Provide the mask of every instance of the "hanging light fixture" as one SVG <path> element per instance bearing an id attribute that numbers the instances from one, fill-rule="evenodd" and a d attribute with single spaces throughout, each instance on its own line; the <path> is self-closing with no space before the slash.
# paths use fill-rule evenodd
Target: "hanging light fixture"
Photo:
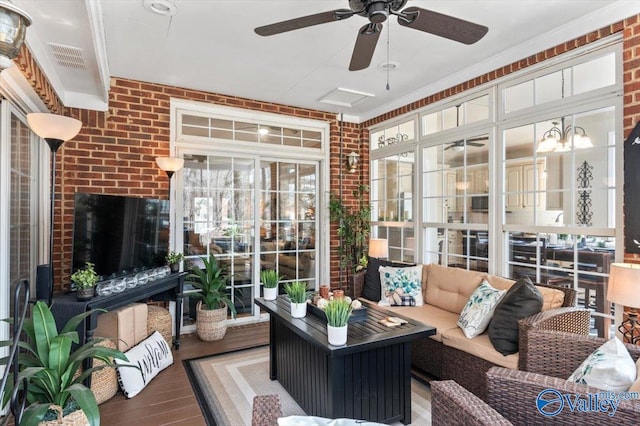
<path id="1" fill-rule="evenodd" d="M 542 138 L 538 144 L 536 152 L 541 153 L 552 152 L 566 152 L 571 150 L 572 148 L 581 149 L 593 147 L 593 144 L 583 127 L 570 125 L 564 126 L 564 117 L 561 122 L 553 121 L 553 126 L 543 134 Z"/>
<path id="2" fill-rule="evenodd" d="M 12 59 L 16 57 L 24 41 L 26 33 L 26 29 L 32 22 L 31 18 L 23 11 L 7 1 L 0 1 L 0 71 L 10 67 L 13 64 Z"/>

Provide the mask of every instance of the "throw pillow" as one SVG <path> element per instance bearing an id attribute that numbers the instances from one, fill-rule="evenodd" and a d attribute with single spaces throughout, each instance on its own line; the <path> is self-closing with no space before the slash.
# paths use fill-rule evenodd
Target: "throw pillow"
<path id="1" fill-rule="evenodd" d="M 373 257 L 368 257 L 368 262 L 365 277 L 365 281 L 362 296 L 367 299 L 378 303 L 381 299 L 381 284 L 379 268 L 381 266 L 405 267 L 416 266 L 413 264 L 406 264 L 384 260 Z"/>
<path id="2" fill-rule="evenodd" d="M 511 354 L 518 352 L 518 320 L 534 314 L 540 312 L 543 304 L 542 296 L 528 277 L 517 279 L 515 284 L 510 288 L 495 309 L 493 317 L 489 325 L 488 329 L 490 340 L 496 350 L 505 356 Z"/>
<path id="3" fill-rule="evenodd" d="M 482 284 L 473 292 L 461 313 L 457 323 L 467 338 L 471 339 L 483 333 L 489 324 L 493 315 L 495 308 L 507 291 L 495 289 L 484 279 Z"/>
<path id="4" fill-rule="evenodd" d="M 132 398 L 138 394 L 160 371 L 173 364 L 173 358 L 171 350 L 167 343 L 159 332 L 156 330 L 153 334 L 125 353 L 129 361 L 114 359 L 117 365 L 118 377 L 120 385 L 124 393 L 127 398 Z"/>
<path id="5" fill-rule="evenodd" d="M 622 342 L 618 339 L 614 337 L 602 345 L 591 354 L 587 358 L 567 380 L 588 385 L 596 388 L 618 392 L 627 391 L 636 379 L 636 365 Z"/>
<path id="6" fill-rule="evenodd" d="M 386 306 L 394 305 L 411 306 L 423 306 L 423 301 L 422 290 L 421 286 L 422 282 L 422 265 L 416 265 L 418 266 L 400 268 L 396 267 L 387 267 L 381 266 L 379 270 L 381 285 L 382 298 L 379 304 Z"/>

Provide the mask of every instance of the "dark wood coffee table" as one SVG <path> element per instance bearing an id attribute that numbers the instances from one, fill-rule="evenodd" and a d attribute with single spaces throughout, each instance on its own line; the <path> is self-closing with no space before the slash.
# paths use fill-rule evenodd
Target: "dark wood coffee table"
<path id="1" fill-rule="evenodd" d="M 347 345 L 338 347 L 328 345 L 326 323 L 321 319 L 308 313 L 304 319 L 291 318 L 289 300 L 284 296 L 280 296 L 274 301 L 267 301 L 262 298 L 255 299 L 255 303 L 270 314 L 270 379 L 277 379 L 308 415 L 332 418 L 351 418 L 386 423 L 397 421 L 407 424 L 411 422 L 411 341 L 436 334 L 436 328 L 406 318 L 407 324 L 391 328 L 377 322 L 387 316 L 400 316 L 370 304 L 365 304 L 367 315 L 365 321 L 349 323 Z"/>

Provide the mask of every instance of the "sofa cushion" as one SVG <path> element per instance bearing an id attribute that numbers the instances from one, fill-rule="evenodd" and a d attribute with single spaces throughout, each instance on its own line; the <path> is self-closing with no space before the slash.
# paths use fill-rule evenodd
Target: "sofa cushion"
<path id="1" fill-rule="evenodd" d="M 499 290 L 492 287 L 485 279 L 481 284 L 472 294 L 463 309 L 458 320 L 457 324 L 463 331 L 466 337 L 470 339 L 475 337 L 484 332 L 492 318 L 494 310 L 498 303 L 508 290 Z"/>
<path id="2" fill-rule="evenodd" d="M 551 309 L 555 309 L 563 306 L 565 294 L 562 290 L 554 289 L 548 287 L 536 286 L 536 287 L 541 294 L 543 298 L 543 304 L 542 311 L 546 311 Z"/>
<path id="3" fill-rule="evenodd" d="M 369 257 L 365 275 L 365 279 L 362 296 L 367 299 L 372 301 L 379 302 L 381 299 L 381 285 L 379 269 L 380 266 L 407 267 L 416 265 L 393 262 L 373 257 Z"/>
<path id="4" fill-rule="evenodd" d="M 419 308 L 412 307 L 392 306 L 384 309 L 397 314 L 436 328 L 436 334 L 429 337 L 441 343 L 442 339 L 441 334 L 443 331 L 457 327 L 458 314 L 449 312 L 437 307 L 426 304 Z"/>
<path id="5" fill-rule="evenodd" d="M 520 279 L 509 289 L 496 308 L 488 329 L 490 339 L 496 350 L 504 355 L 508 355 L 518 352 L 518 320 L 534 314 L 540 312 L 543 302 L 541 294 L 533 284 L 528 277 Z"/>
<path id="6" fill-rule="evenodd" d="M 564 300 L 565 294 L 562 290 L 554 289 L 547 287 L 537 286 L 535 287 L 539 290 L 543 297 L 543 304 L 542 311 L 548 311 L 546 310 L 562 307 Z M 494 275 L 487 275 L 486 280 L 496 289 L 508 290 L 516 281 L 508 278 L 505 278 Z"/>
<path id="7" fill-rule="evenodd" d="M 467 301 L 475 289 L 479 286 L 486 274 L 481 272 L 469 271 L 458 268 L 446 267 L 435 264 L 429 264 L 427 268 L 425 299 L 427 304 L 433 305 L 454 313 L 460 314 Z"/>
<path id="8" fill-rule="evenodd" d="M 622 342 L 618 338 L 614 337 L 603 344 L 587 357 L 585 361 L 580 365 L 568 379 L 570 381 L 583 384 L 601 389 L 619 392 L 627 391 L 635 380 L 637 374 L 636 365 Z"/>
<path id="9" fill-rule="evenodd" d="M 379 271 L 381 284 L 382 298 L 379 303 L 384 306 L 399 305 L 412 306 L 410 305 L 423 306 L 422 283 L 422 265 L 418 265 L 411 267 L 402 267 L 400 268 L 388 266 L 380 266 Z M 414 303 L 406 303 L 406 296 L 413 298 Z"/>
<path id="10" fill-rule="evenodd" d="M 457 327 L 453 329 L 444 330 L 442 334 L 442 341 L 444 345 L 460 350 L 500 366 L 512 369 L 517 369 L 519 357 L 517 353 L 504 356 L 495 350 L 486 332 L 472 339 L 466 338 L 461 329 Z"/>

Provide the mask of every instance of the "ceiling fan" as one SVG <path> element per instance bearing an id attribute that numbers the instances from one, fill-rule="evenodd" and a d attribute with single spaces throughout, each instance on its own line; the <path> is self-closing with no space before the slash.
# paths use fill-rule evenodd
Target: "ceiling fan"
<path id="1" fill-rule="evenodd" d="M 485 145 L 484 143 L 480 143 L 477 141 L 484 141 L 488 140 L 488 136 L 479 137 L 461 140 L 456 141 L 447 146 L 444 150 L 452 149 L 455 151 L 461 151 L 464 149 L 465 145 L 470 146 L 477 147 L 481 147 Z"/>
<path id="2" fill-rule="evenodd" d="M 368 18 L 369 22 L 360 28 L 352 55 L 349 70 L 354 71 L 365 69 L 369 66 L 384 23 L 390 15 L 396 15 L 400 25 L 439 36 L 466 44 L 473 44 L 482 38 L 488 31 L 487 27 L 447 15 L 417 7 L 411 7 L 401 10 L 409 0 L 348 0 L 350 9 L 338 9 L 283 21 L 255 28 L 257 34 L 263 36 L 269 36 L 321 24 L 343 20 L 358 15 Z"/>

